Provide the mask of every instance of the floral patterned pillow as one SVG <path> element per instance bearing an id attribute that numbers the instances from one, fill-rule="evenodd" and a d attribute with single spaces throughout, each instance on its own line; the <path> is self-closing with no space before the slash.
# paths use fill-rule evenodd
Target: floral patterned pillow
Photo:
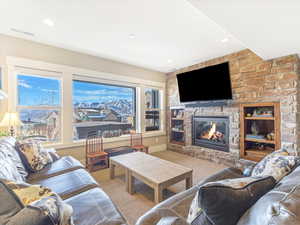
<path id="1" fill-rule="evenodd" d="M 43 150 L 39 142 L 31 141 L 21 141 L 16 144 L 19 153 L 27 169 L 31 172 L 36 172 L 42 169 L 47 165 L 50 163 L 52 163 L 52 159 L 48 152 L 44 151 Z"/>
<path id="2" fill-rule="evenodd" d="M 5 180 L 1 180 L 17 197 L 24 206 L 25 207 L 29 206 L 39 208 L 43 213 L 45 215 L 49 216 L 54 225 L 73 225 L 72 215 L 73 211 L 72 207 L 64 202 L 58 195 L 54 193 L 48 188 L 44 187 L 40 185 L 31 185 L 24 183 L 17 183 L 10 181 Z"/>
<path id="3" fill-rule="evenodd" d="M 252 171 L 251 176 L 257 177 L 258 176 L 273 176 L 274 178 L 277 182 L 279 181 L 285 176 L 289 173 L 296 164 L 297 160 L 297 157 L 289 155 L 288 151 L 283 150 L 279 150 L 270 154 L 263 159 L 256 165 Z"/>

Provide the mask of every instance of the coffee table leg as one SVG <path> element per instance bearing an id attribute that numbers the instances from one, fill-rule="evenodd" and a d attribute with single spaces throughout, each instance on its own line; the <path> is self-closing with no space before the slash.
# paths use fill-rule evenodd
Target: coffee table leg
<path id="1" fill-rule="evenodd" d="M 131 195 L 135 193 L 134 188 L 134 177 L 132 175 L 131 171 L 127 170 L 126 171 L 127 176 L 126 174 L 127 179 L 126 182 L 127 180 L 127 185 L 126 185 L 128 189 L 128 191 Z"/>
<path id="2" fill-rule="evenodd" d="M 115 177 L 115 166 L 111 161 L 110 163 L 110 179 L 114 179 Z"/>
<path id="3" fill-rule="evenodd" d="M 154 189 L 154 200 L 156 204 L 157 204 L 163 200 L 163 188 L 161 188 L 158 184 Z"/>
<path id="4" fill-rule="evenodd" d="M 193 183 L 193 181 L 192 176 L 190 176 L 186 178 L 186 189 L 188 189 L 192 187 Z"/>

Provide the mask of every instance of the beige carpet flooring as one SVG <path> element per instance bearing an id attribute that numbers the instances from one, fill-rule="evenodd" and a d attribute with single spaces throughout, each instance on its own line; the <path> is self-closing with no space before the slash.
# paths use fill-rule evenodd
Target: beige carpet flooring
<path id="1" fill-rule="evenodd" d="M 124 174 L 123 170 L 118 168 L 116 171 L 116 178 L 110 181 L 109 174 L 109 170 L 107 169 L 99 171 L 92 173 L 93 177 L 99 182 L 102 188 L 112 199 L 122 213 L 126 218 L 130 225 L 134 225 L 139 217 L 141 216 L 155 205 L 153 201 L 153 191 L 151 188 L 139 181 L 136 181 L 135 185 L 135 189 L 136 193 L 133 195 L 131 195 L 125 191 Z M 190 157 L 185 155 L 170 151 L 164 151 L 162 152 L 153 153 L 154 156 L 177 163 L 182 165 L 193 169 L 193 181 L 195 185 L 197 183 L 206 177 L 226 167 L 225 166 L 207 161 Z M 169 187 L 164 193 L 164 198 L 167 198 L 175 194 L 185 190 L 185 182 L 183 181 L 181 182 Z"/>

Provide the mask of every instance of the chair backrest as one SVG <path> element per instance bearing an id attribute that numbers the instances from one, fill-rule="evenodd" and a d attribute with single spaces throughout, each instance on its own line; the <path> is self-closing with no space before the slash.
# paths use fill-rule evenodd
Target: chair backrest
<path id="1" fill-rule="evenodd" d="M 143 145 L 143 140 L 142 133 L 133 133 L 135 134 L 131 134 L 131 146 L 134 146 Z"/>
<path id="2" fill-rule="evenodd" d="M 103 140 L 101 136 L 94 135 L 96 136 L 91 136 L 87 137 L 86 142 L 86 154 L 91 154 L 101 152 L 105 151 L 103 149 Z"/>

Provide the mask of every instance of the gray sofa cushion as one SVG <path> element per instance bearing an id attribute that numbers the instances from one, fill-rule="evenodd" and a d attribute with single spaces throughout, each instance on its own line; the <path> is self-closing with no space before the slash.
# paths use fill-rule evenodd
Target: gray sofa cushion
<path id="1" fill-rule="evenodd" d="M 84 169 L 79 169 L 69 172 L 56 176 L 34 182 L 34 184 L 39 184 L 45 187 L 46 187 L 50 188 L 53 192 L 57 193 L 61 198 L 65 199 L 90 189 L 98 186 L 98 184 L 90 174 Z"/>
<path id="2" fill-rule="evenodd" d="M 17 167 L 8 155 L 6 151 L 4 151 L 0 150 L 0 178 L 17 182 L 24 182 L 24 178 L 18 171 Z M 1 149 L 1 145 L 0 147 Z"/>
<path id="3" fill-rule="evenodd" d="M 291 225 L 300 224 L 300 182 L 299 184 L 300 176 L 300 167 L 298 167 L 286 177 L 285 177 L 276 185 L 274 189 L 269 192 L 262 197 L 242 216 L 237 225 L 270 225 L 268 224 L 277 225 Z"/>
<path id="4" fill-rule="evenodd" d="M 127 223 L 125 219 L 113 203 L 108 195 L 103 191 L 99 188 L 93 188 L 93 189 L 83 192 L 77 195 L 65 200 L 65 202 L 72 206 L 74 210 L 73 217 L 75 225 L 118 225 L 126 225 Z"/>
<path id="5" fill-rule="evenodd" d="M 236 225 L 239 219 L 245 212 L 248 209 L 262 196 L 274 187 L 276 183 L 275 179 L 270 176 L 268 177 L 260 178 L 248 177 L 236 179 L 230 179 L 207 183 L 200 187 L 198 194 L 198 200 L 199 206 L 202 210 L 201 215 L 204 221 L 206 217 L 206 219 L 210 222 L 215 225 Z"/>

